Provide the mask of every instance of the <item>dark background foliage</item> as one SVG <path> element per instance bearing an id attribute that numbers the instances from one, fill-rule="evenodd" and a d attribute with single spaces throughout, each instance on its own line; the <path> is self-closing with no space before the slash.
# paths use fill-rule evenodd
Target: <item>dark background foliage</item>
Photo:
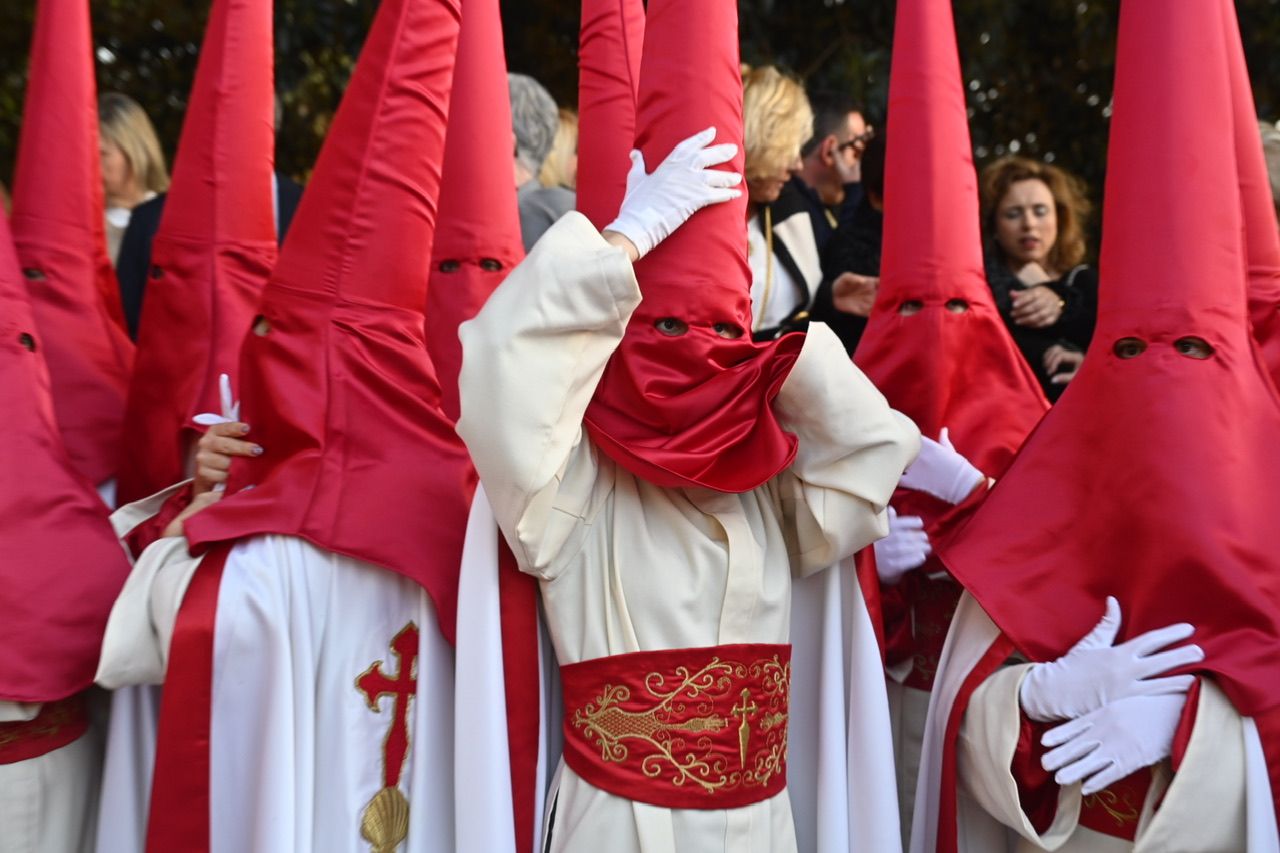
<path id="1" fill-rule="evenodd" d="M 1097 201 L 1104 170 L 1118 0 L 957 0 L 954 4 L 976 156 L 980 163 L 1012 150 L 1053 161 L 1085 177 Z M 814 87 L 846 90 L 865 104 L 874 122 L 881 121 L 886 98 L 894 13 L 894 0 L 740 0 L 743 60 L 752 63 L 777 62 L 802 76 Z M 311 166 L 376 7 L 376 0 L 277 0 L 277 86 L 285 108 L 277 159 L 283 170 L 304 178 Z M 177 141 L 208 4 L 173 0 L 92 0 L 100 90 L 120 90 L 140 100 L 156 123 L 170 158 Z M 575 102 L 578 0 L 502 0 L 509 68 L 538 76 L 562 104 Z M 0 179 L 8 182 L 16 145 L 34 0 L 8 0 L 0 6 Z M 1259 114 L 1272 120 L 1280 115 L 1280 0 L 1237 0 Z"/>

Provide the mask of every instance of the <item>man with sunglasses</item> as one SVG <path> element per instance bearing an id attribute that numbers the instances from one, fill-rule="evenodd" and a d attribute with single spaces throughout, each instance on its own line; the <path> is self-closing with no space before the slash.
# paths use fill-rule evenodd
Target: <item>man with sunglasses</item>
<path id="1" fill-rule="evenodd" d="M 818 249 L 821 254 L 835 230 L 847 223 L 861 196 L 861 158 L 867 144 L 874 135 L 874 131 L 852 99 L 839 93 L 815 93 L 811 100 L 815 118 L 813 135 L 801 149 L 803 168 L 792 180 L 793 185 L 806 200 L 813 226 Z"/>

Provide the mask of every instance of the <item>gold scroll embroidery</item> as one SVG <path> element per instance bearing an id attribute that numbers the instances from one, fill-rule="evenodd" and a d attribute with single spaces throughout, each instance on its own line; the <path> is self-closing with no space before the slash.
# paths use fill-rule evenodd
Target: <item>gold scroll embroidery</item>
<path id="1" fill-rule="evenodd" d="M 620 763 L 628 759 L 632 747 L 647 748 L 650 753 L 641 758 L 641 771 L 649 778 L 665 777 L 673 786 L 697 785 L 708 793 L 765 784 L 785 766 L 790 666 L 776 656 L 747 664 L 715 658 L 694 673 L 682 665 L 671 675 L 650 671 L 643 680 L 646 698 L 654 700 L 652 706 L 640 711 L 628 711 L 619 706 L 633 697 L 627 686 L 605 684 L 595 700 L 573 711 L 572 725 L 600 748 L 603 761 Z M 704 733 L 718 733 L 733 724 L 733 717 L 738 717 L 740 767 L 732 768 L 714 751 L 711 739 Z M 753 730 L 766 742 L 748 766 L 748 747 Z M 754 697 L 748 689 L 734 697 L 732 687 L 749 678 L 761 685 Z M 729 717 L 716 713 L 717 708 L 729 708 Z M 734 708 L 734 698 L 741 698 L 741 705 Z"/>

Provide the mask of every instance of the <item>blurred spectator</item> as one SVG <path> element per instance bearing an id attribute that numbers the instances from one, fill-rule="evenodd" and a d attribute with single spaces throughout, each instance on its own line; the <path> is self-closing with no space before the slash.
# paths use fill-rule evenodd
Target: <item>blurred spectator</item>
<path id="1" fill-rule="evenodd" d="M 861 196 L 861 157 L 873 132 L 858 106 L 846 95 L 828 92 L 818 94 L 811 98 L 814 114 L 814 133 L 801 149 L 803 168 L 792 180 L 807 202 L 819 253 L 823 252 L 834 231 L 849 222 Z"/>
<path id="2" fill-rule="evenodd" d="M 1086 252 L 1083 225 L 1090 208 L 1080 180 L 1051 165 L 1020 157 L 1006 157 L 989 164 L 981 173 L 983 223 L 986 234 L 986 273 L 999 310 L 1017 344 L 1051 400 L 1056 400 L 1079 368 L 1095 327 L 1097 303 L 1097 276 L 1084 262 Z"/>
<path id="3" fill-rule="evenodd" d="M 1273 196 L 1278 214 L 1280 214 L 1280 123 L 1259 122 L 1266 162 Z"/>
<path id="4" fill-rule="evenodd" d="M 847 221 L 835 231 L 823 254 L 824 281 L 815 298 L 813 319 L 827 323 L 835 332 L 851 355 L 859 342 L 876 295 L 879 279 L 883 226 L 885 134 L 879 130 L 867 143 L 860 161 L 861 180 L 859 197 Z"/>
<path id="5" fill-rule="evenodd" d="M 750 71 L 744 79 L 744 107 L 745 176 L 748 200 L 748 258 L 752 272 L 753 336 L 764 341 L 806 325 L 814 293 L 821 282 L 821 265 L 805 198 L 790 180 L 801 169 L 800 148 L 812 134 L 813 115 L 801 83 L 769 65 Z"/>
<path id="6" fill-rule="evenodd" d="M 561 187 L 543 187 L 537 179 L 552 148 L 560 124 L 557 106 L 545 88 L 530 76 L 510 72 L 508 76 L 514 135 L 514 165 L 523 242 L 527 252 L 548 227 L 575 207 L 576 197 L 574 191 Z"/>
<path id="7" fill-rule="evenodd" d="M 543 164 L 538 176 L 539 182 L 545 187 L 560 187 L 571 190 L 576 190 L 578 150 L 578 116 L 574 110 L 562 107 L 559 111 L 559 125 L 549 154 Z"/>
<path id="8" fill-rule="evenodd" d="M 105 198 L 106 229 L 109 253 L 114 263 L 117 259 L 122 238 L 134 208 L 168 189 L 169 178 L 161 147 L 151 122 L 139 104 L 121 93 L 104 93 L 99 100 L 101 169 Z"/>
<path id="9" fill-rule="evenodd" d="M 3 183 L 0 183 L 0 207 L 2 207 L 5 214 L 7 217 L 11 212 L 11 199 L 6 187 Z"/>

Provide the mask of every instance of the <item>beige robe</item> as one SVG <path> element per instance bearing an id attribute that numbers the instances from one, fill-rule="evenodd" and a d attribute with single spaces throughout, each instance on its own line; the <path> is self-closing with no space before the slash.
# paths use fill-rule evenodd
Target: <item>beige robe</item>
<path id="1" fill-rule="evenodd" d="M 1131 843 L 1078 825 L 1082 798 L 1079 784 L 1059 788 L 1055 818 L 1043 834 L 1036 831 L 1022 810 L 1011 766 L 1022 725 L 1018 691 L 1030 664 L 1016 664 L 997 671 L 973 692 L 956 740 L 959 853 L 1058 851 L 1062 853 L 1216 853 L 1273 850 L 1275 822 L 1256 732 L 1251 722 L 1240 717 L 1220 690 L 1210 681 L 1203 682 L 1192 735 L 1176 775 L 1167 759 L 1152 767 L 1153 782 L 1138 815 L 1135 842 Z M 953 695 L 961 665 L 947 673 L 946 666 L 981 655 L 999 631 L 970 595 L 963 596 L 943 656 L 926 734 L 926 753 L 950 706 L 938 701 Z M 923 820 L 928 809 L 936 806 L 936 795 L 922 787 L 918 791 L 912 850 L 931 850 L 932 827 Z M 925 767 L 936 771 L 936 762 L 926 754 Z M 920 784 L 936 779 L 936 773 L 925 772 Z"/>
<path id="2" fill-rule="evenodd" d="M 607 244 L 582 216 L 571 212 L 549 230 L 473 321 L 463 325 L 462 414 L 458 427 L 472 454 L 497 519 L 523 570 L 538 576 L 553 644 L 561 664 L 628 652 L 737 643 L 787 643 L 792 577 L 822 569 L 886 533 L 885 507 L 899 477 L 918 449 L 918 433 L 850 362 L 834 333 L 816 323 L 774 405 L 785 427 L 800 438 L 795 464 L 768 484 L 743 494 L 656 487 L 618 467 L 586 440 L 581 421 L 604 368 L 641 297 L 631 265 L 621 251 Z M 796 848 L 787 793 L 733 810 L 668 810 L 610 795 L 563 767 L 554 801 L 553 851 L 788 851 Z"/>

